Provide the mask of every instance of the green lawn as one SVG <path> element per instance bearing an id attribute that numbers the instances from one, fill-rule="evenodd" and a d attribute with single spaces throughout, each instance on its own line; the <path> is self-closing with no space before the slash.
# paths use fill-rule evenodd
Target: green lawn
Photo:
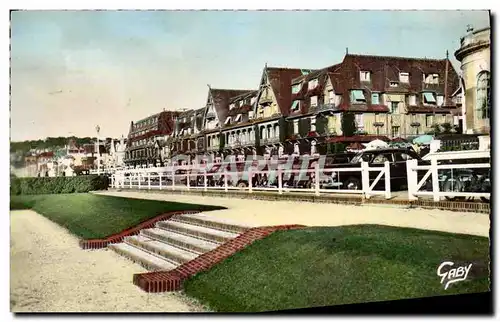
<path id="1" fill-rule="evenodd" d="M 10 210 L 23 209 L 31 209 L 66 228 L 75 235 L 84 239 L 103 238 L 122 231 L 163 213 L 181 210 L 200 210 L 204 211 L 220 209 L 225 209 L 222 207 L 149 200 L 97 195 L 84 193 L 80 194 L 71 194 L 37 195 L 27 195 L 11 196 Z"/>
<path id="2" fill-rule="evenodd" d="M 255 243 L 207 271 L 194 276 L 185 282 L 184 287 L 187 294 L 197 298 L 217 312 L 253 312 L 389 300 L 472 292 L 489 291 L 489 242 L 487 238 L 411 229 L 371 225 L 339 227 L 315 227 L 302 230 L 279 231 Z M 436 272 L 438 266 L 445 260 L 463 263 L 474 263 L 467 280 L 450 285 L 445 291 Z"/>

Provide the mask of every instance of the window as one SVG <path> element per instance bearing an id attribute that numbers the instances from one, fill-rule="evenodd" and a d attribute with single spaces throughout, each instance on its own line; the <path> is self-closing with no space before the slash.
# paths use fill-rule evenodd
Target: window
<path id="1" fill-rule="evenodd" d="M 486 71 L 479 72 L 477 79 L 476 106 L 476 119 L 485 119 L 490 118 L 491 103 L 490 96 L 491 98 L 490 87 L 490 73 Z"/>
<path id="2" fill-rule="evenodd" d="M 409 83 L 409 73 L 405 72 L 400 72 L 399 75 L 399 81 L 402 83 Z"/>
<path id="3" fill-rule="evenodd" d="M 376 105 L 380 104 L 379 97 L 380 99 L 379 93 L 372 93 L 371 98 L 371 104 Z"/>
<path id="4" fill-rule="evenodd" d="M 423 94 L 424 104 L 430 104 L 434 105 L 436 104 L 436 100 L 434 96 L 434 93 L 428 92 L 424 92 Z"/>
<path id="5" fill-rule="evenodd" d="M 437 104 L 438 106 L 442 106 L 444 103 L 444 96 L 440 95 L 438 95 L 437 98 Z"/>
<path id="6" fill-rule="evenodd" d="M 395 156 L 395 161 L 404 161 L 411 160 L 414 158 L 409 155 L 405 153 L 396 153 Z"/>
<path id="7" fill-rule="evenodd" d="M 341 104 L 342 100 L 342 95 L 336 95 L 335 106 L 339 106 Z"/>
<path id="8" fill-rule="evenodd" d="M 426 115 L 425 120 L 426 127 L 431 127 L 432 125 L 433 120 L 433 116 L 431 115 Z"/>
<path id="9" fill-rule="evenodd" d="M 364 128 L 364 115 L 360 113 L 361 114 L 355 114 L 355 118 L 356 126 L 358 131 L 362 131 Z"/>
<path id="10" fill-rule="evenodd" d="M 316 96 L 312 96 L 310 99 L 310 106 L 314 107 L 318 105 L 318 97 Z"/>
<path id="11" fill-rule="evenodd" d="M 293 120 L 293 133 L 297 133 L 295 134 L 299 133 L 299 126 L 297 118 L 296 120 Z"/>
<path id="12" fill-rule="evenodd" d="M 411 106 L 416 106 L 416 95 L 412 95 L 414 94 L 410 95 L 409 96 L 408 104 Z"/>
<path id="13" fill-rule="evenodd" d="M 439 75 L 437 74 L 424 74 L 424 83 L 427 84 L 439 84 Z"/>
<path id="14" fill-rule="evenodd" d="M 310 80 L 308 84 L 308 89 L 311 90 L 317 87 L 318 85 L 318 79 L 316 78 L 311 80 Z"/>
<path id="15" fill-rule="evenodd" d="M 395 113 L 394 114 L 398 113 L 398 106 L 399 102 L 391 102 L 391 113 Z"/>
<path id="16" fill-rule="evenodd" d="M 370 72 L 368 71 L 361 71 L 360 74 L 360 81 L 363 82 L 368 82 L 372 81 L 370 79 Z"/>
<path id="17" fill-rule="evenodd" d="M 294 84 L 292 87 L 292 94 L 295 94 L 299 92 L 301 88 L 302 83 L 301 85 L 301 83 L 297 84 Z"/>
<path id="18" fill-rule="evenodd" d="M 392 126 L 391 131 L 392 138 L 393 137 L 397 137 L 399 136 L 399 132 L 400 128 L 399 126 Z"/>
<path id="19" fill-rule="evenodd" d="M 333 90 L 329 90 L 331 91 L 328 91 L 328 103 L 333 104 L 335 103 L 335 94 Z"/>
<path id="20" fill-rule="evenodd" d="M 300 101 L 298 100 L 294 100 L 296 101 L 293 101 L 291 109 L 292 111 L 296 111 L 299 110 L 300 106 Z"/>
<path id="21" fill-rule="evenodd" d="M 373 163 L 376 164 L 382 164 L 386 162 L 387 161 L 391 162 L 392 160 L 392 158 L 390 154 L 379 154 L 373 159 Z"/>
<path id="22" fill-rule="evenodd" d="M 234 107 L 235 109 L 235 104 L 233 103 L 232 104 L 231 103 L 229 108 L 231 111 Z"/>
<path id="23" fill-rule="evenodd" d="M 248 112 L 249 119 L 253 119 L 254 117 L 254 113 L 252 110 Z"/>
<path id="24" fill-rule="evenodd" d="M 351 90 L 351 103 L 365 103 L 366 101 L 362 90 Z"/>
<path id="25" fill-rule="evenodd" d="M 394 81 L 391 81 L 389 85 L 391 86 L 389 87 L 398 87 L 399 83 Z"/>

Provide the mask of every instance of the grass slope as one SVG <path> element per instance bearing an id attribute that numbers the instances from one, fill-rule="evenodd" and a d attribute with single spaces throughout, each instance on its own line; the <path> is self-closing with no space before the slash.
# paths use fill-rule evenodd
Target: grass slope
<path id="1" fill-rule="evenodd" d="M 215 310 L 222 312 L 254 312 L 378 301 L 461 293 L 487 291 L 489 287 L 489 242 L 486 238 L 413 229 L 370 225 L 311 228 L 301 230 L 279 231 L 262 240 L 256 242 L 208 271 L 195 275 L 184 283 L 186 294 L 197 298 Z M 438 266 L 445 260 L 463 263 L 474 263 L 466 281 L 455 283 L 445 290 L 436 273 Z"/>
<path id="2" fill-rule="evenodd" d="M 161 214 L 173 211 L 188 210 L 198 210 L 205 211 L 225 208 L 221 207 L 160 201 L 96 195 L 84 193 L 74 194 L 40 195 L 29 195 L 11 196 L 10 209 L 31 209 L 66 228 L 75 235 L 84 239 L 103 238 L 137 225 L 149 219 Z"/>

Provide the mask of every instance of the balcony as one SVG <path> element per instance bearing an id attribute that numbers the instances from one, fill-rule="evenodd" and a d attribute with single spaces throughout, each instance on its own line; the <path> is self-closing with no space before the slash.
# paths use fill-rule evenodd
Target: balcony
<path id="1" fill-rule="evenodd" d="M 261 139 L 260 143 L 262 144 L 260 145 L 273 144 L 280 142 L 279 137 L 271 137 L 273 138 L 269 138 Z"/>
<path id="2" fill-rule="evenodd" d="M 332 112 L 339 111 L 339 108 L 334 105 L 336 104 L 330 103 L 326 104 L 321 104 L 316 107 L 315 108 L 316 114 L 322 113 L 325 112 Z"/>

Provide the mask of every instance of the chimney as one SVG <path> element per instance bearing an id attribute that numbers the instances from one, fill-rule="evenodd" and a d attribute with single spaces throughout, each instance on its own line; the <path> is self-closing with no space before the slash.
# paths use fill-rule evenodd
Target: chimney
<path id="1" fill-rule="evenodd" d="M 350 54 L 349 53 L 348 51 L 348 47 L 346 47 L 346 55 Z"/>

